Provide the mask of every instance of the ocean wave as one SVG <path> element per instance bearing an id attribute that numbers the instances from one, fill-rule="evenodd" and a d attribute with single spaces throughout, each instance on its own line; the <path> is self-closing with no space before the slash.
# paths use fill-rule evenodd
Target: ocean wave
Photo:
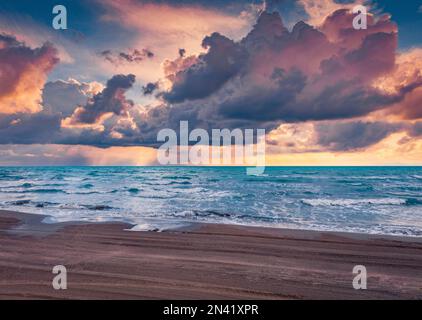
<path id="1" fill-rule="evenodd" d="M 21 176 L 17 176 L 6 174 L 8 173 L 2 173 L 4 174 L 0 174 L 0 180 L 7 180 L 16 181 L 24 179 L 25 178 Z"/>
<path id="2" fill-rule="evenodd" d="M 59 204 L 56 206 L 60 209 L 69 210 L 88 210 L 99 211 L 110 210 L 114 209 L 113 207 L 106 205 L 101 204 L 95 205 L 87 204 L 65 203 L 67 204 Z"/>
<path id="3" fill-rule="evenodd" d="M 302 199 L 301 201 L 303 204 L 315 207 L 318 206 L 344 206 L 346 207 L 360 205 L 406 205 L 409 199 L 391 198 L 378 198 L 380 199 L 374 198 L 376 199 Z"/>
<path id="4" fill-rule="evenodd" d="M 422 235 L 422 225 L 420 221 L 422 206 L 422 169 L 402 169 L 395 171 L 389 168 L 373 169 L 339 169 L 271 168 L 263 176 L 247 176 L 243 169 L 211 168 L 166 168 L 158 167 L 147 170 L 143 168 L 104 169 L 100 168 L 53 168 L 10 170 L 3 169 L 8 178 L 0 181 L 0 207 L 12 210 L 51 215 L 58 221 L 81 220 L 103 221 L 117 218 L 141 224 L 144 217 L 164 219 L 171 221 L 200 221 L 282 227 L 303 228 L 387 234 L 399 234 Z"/>
<path id="5" fill-rule="evenodd" d="M 85 189 L 89 189 L 94 187 L 94 185 L 90 183 L 87 183 L 80 186 L 80 187 Z"/>
<path id="6" fill-rule="evenodd" d="M 294 171 L 291 173 L 299 175 L 313 175 L 320 174 L 319 172 L 313 171 Z"/>
<path id="7" fill-rule="evenodd" d="M 177 197 L 174 195 L 164 195 L 162 196 L 158 195 L 154 195 L 146 194 L 148 195 L 142 194 L 144 195 L 140 194 L 142 195 L 138 195 L 137 198 L 150 199 L 172 199 Z"/>
<path id="8" fill-rule="evenodd" d="M 266 183 L 281 183 L 279 184 L 288 183 L 302 183 L 308 181 L 310 181 L 309 180 L 302 178 L 267 178 L 263 179 L 257 178 L 248 178 L 243 181 L 247 182 L 251 182 Z"/>
<path id="9" fill-rule="evenodd" d="M 60 209 L 69 210 L 82 210 L 87 208 L 82 205 L 70 203 L 63 203 L 56 206 Z"/>
<path id="10" fill-rule="evenodd" d="M 25 188 L 30 188 L 34 186 L 33 184 L 29 183 L 25 183 L 21 185 L 20 186 L 20 187 Z"/>
<path id="11" fill-rule="evenodd" d="M 6 190 L 1 190 L 1 193 L 10 194 L 31 194 L 58 193 L 68 194 L 69 193 L 65 191 L 60 189 L 27 189 L 25 190 L 10 190 L 4 191 Z"/>
<path id="12" fill-rule="evenodd" d="M 51 179 L 53 180 L 57 180 L 61 181 L 64 180 L 65 176 L 62 174 L 58 174 L 54 175 Z"/>
<path id="13" fill-rule="evenodd" d="M 21 199 L 23 200 L 8 201 L 3 204 L 7 207 L 14 206 L 24 206 L 28 208 L 41 208 L 52 209 L 57 210 L 55 209 L 64 210 L 89 210 L 98 211 L 111 210 L 116 208 L 106 205 L 99 204 L 97 205 L 83 205 L 85 204 L 60 203 L 45 201 L 38 201 L 26 199 Z"/>
<path id="14" fill-rule="evenodd" d="M 220 212 L 215 210 L 193 210 L 193 214 L 196 216 L 201 217 L 213 216 L 222 217 L 231 217 L 231 214 L 229 213 Z"/>
<path id="15" fill-rule="evenodd" d="M 176 182 L 178 181 L 173 181 L 170 183 L 166 185 L 191 185 L 192 183 L 188 181 L 184 181 Z"/>
<path id="16" fill-rule="evenodd" d="M 276 222 L 274 217 L 258 215 L 246 214 L 244 214 L 237 217 L 237 219 L 241 221 L 245 221 L 254 222 L 258 221 L 270 223 Z"/>
<path id="17" fill-rule="evenodd" d="M 192 182 L 184 180 L 182 181 L 168 181 L 163 183 L 158 180 L 156 181 L 158 182 L 143 182 L 142 185 L 145 186 L 162 186 L 179 185 L 191 185 L 192 183 Z"/>
<path id="18" fill-rule="evenodd" d="M 22 200 L 10 201 L 6 203 L 12 205 L 17 206 L 21 206 L 26 205 L 31 203 L 31 200 L 23 199 Z"/>
<path id="19" fill-rule="evenodd" d="M 364 183 L 353 179 L 352 180 L 344 179 L 340 179 L 338 180 L 333 180 L 337 183 L 343 184 L 347 184 L 353 186 L 361 186 L 368 185 Z"/>
<path id="20" fill-rule="evenodd" d="M 23 191 L 23 193 L 67 193 L 67 192 L 61 189 L 33 189 L 29 190 Z"/>
<path id="21" fill-rule="evenodd" d="M 422 194 L 422 186 L 400 186 L 402 187 L 398 187 L 397 189 L 405 192 L 421 192 Z"/>
<path id="22" fill-rule="evenodd" d="M 267 177 L 270 175 L 262 173 L 254 174 L 250 173 L 252 174 L 249 174 L 249 176 L 262 177 Z"/>
<path id="23" fill-rule="evenodd" d="M 97 211 L 112 210 L 113 208 L 113 207 L 106 205 L 81 205 L 87 209 Z"/>
<path id="24" fill-rule="evenodd" d="M 6 202 L 7 205 L 16 206 L 31 206 L 39 208 L 43 208 L 47 206 L 55 206 L 59 204 L 51 202 L 43 201 L 35 201 L 27 199 L 22 199 L 20 200 L 10 201 Z"/>
<path id="25" fill-rule="evenodd" d="M 68 194 L 77 195 L 88 195 L 99 194 L 103 194 L 103 192 L 95 191 L 86 191 L 84 192 L 68 192 Z"/>
<path id="26" fill-rule="evenodd" d="M 421 199 L 413 198 L 407 198 L 405 204 L 409 206 L 418 205 L 422 205 L 422 201 Z"/>
<path id="27" fill-rule="evenodd" d="M 188 176 L 164 176 L 163 179 L 178 180 L 191 180 L 192 178 Z"/>

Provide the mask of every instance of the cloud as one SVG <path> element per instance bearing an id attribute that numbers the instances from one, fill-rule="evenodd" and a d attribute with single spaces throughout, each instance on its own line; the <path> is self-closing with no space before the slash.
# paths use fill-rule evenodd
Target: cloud
<path id="1" fill-rule="evenodd" d="M 387 92 L 372 84 L 378 79 L 393 72 L 396 65 L 397 27 L 385 16 L 369 19 L 367 30 L 361 33 L 356 30 L 351 31 L 353 16 L 348 10 L 339 10 L 329 16 L 319 30 L 303 22 L 297 23 L 290 33 L 284 25 L 278 13 L 263 12 L 258 19 L 257 23 L 246 37 L 237 42 L 215 33 L 204 39 L 204 43 L 209 44 L 209 50 L 196 58 L 177 58 L 173 63 L 166 62 L 167 78 L 171 83 L 170 89 L 162 94 L 163 98 L 174 105 L 172 109 L 180 111 L 183 107 L 194 110 L 193 104 L 198 104 L 198 110 L 191 112 L 190 119 L 197 115 L 196 122 L 216 119 L 214 123 L 226 123 L 231 120 L 237 124 L 241 119 L 260 127 L 262 121 L 286 121 L 291 122 L 350 118 L 364 116 L 374 111 L 386 108 L 400 102 L 419 86 L 419 82 L 410 82 L 398 87 L 395 92 Z"/>
<path id="2" fill-rule="evenodd" d="M 309 18 L 309 14 L 306 11 L 303 5 L 300 1 L 296 0 L 265 0 L 263 4 L 266 11 L 268 12 L 272 12 L 276 11 L 280 13 L 286 25 L 289 29 L 295 24 L 299 21 L 305 21 Z"/>
<path id="3" fill-rule="evenodd" d="M 154 57 L 154 53 L 146 48 L 142 49 L 143 50 L 134 49 L 126 52 L 122 51 L 116 53 L 111 50 L 105 50 L 99 53 L 99 55 L 112 64 L 117 65 L 124 63 L 140 63 L 146 59 L 150 59 Z"/>
<path id="4" fill-rule="evenodd" d="M 164 98 L 171 103 L 181 102 L 187 99 L 196 99 L 203 98 L 208 96 L 220 88 L 226 81 L 239 72 L 244 60 L 246 57 L 246 53 L 237 43 L 218 33 L 214 33 L 210 36 L 205 37 L 201 45 L 208 50 L 206 54 L 201 54 L 195 63 L 188 68 L 174 74 L 172 90 L 164 94 Z"/>
<path id="5" fill-rule="evenodd" d="M 184 48 L 190 51 L 195 47 L 199 50 L 198 43 L 204 36 L 213 32 L 219 32 L 226 31 L 230 36 L 234 36 L 246 30 L 250 22 L 237 15 L 232 15 L 227 13 L 222 10 L 207 8 L 193 4 L 184 4 L 179 2 L 173 3 L 126 0 L 102 0 L 98 2 L 104 7 L 105 13 L 102 20 L 111 21 L 116 21 L 127 27 L 134 28 L 140 31 L 140 35 L 146 43 L 151 40 L 156 43 L 161 43 L 165 46 L 173 45 L 179 45 L 174 48 Z M 150 38 L 153 34 L 155 39 Z"/>
<path id="6" fill-rule="evenodd" d="M 49 114 L 41 112 L 36 113 L 22 113 L 7 115 L 0 115 L 0 144 L 10 144 L 8 143 L 21 144 L 52 143 L 59 137 L 60 127 L 61 118 L 59 114 Z"/>
<path id="7" fill-rule="evenodd" d="M 361 151 L 378 144 L 387 139 L 393 134 L 398 133 L 408 135 L 414 130 L 414 126 L 404 122 L 371 121 L 367 120 L 337 120 L 333 121 L 307 122 L 303 123 L 283 124 L 268 135 L 267 140 L 273 153 L 299 153 L 322 152 L 333 152 L 337 153 Z"/>
<path id="8" fill-rule="evenodd" d="M 163 63 L 163 71 L 166 78 L 168 80 L 171 82 L 175 82 L 177 74 L 178 74 L 198 63 L 199 59 L 194 55 L 186 56 L 186 50 L 183 55 L 182 57 L 179 53 L 179 57 L 174 60 L 170 60 L 166 59 Z"/>
<path id="9" fill-rule="evenodd" d="M 0 165 L 5 166 L 30 165 L 30 166 L 39 165 L 43 166 L 62 165 L 89 165 L 88 159 L 82 154 L 73 151 L 72 149 L 76 147 L 70 146 L 44 145 L 34 144 L 32 145 L 0 145 Z"/>
<path id="10" fill-rule="evenodd" d="M 399 111 L 405 119 L 421 119 L 422 117 L 422 87 L 418 87 L 408 94 L 405 98 L 398 106 Z"/>
<path id="11" fill-rule="evenodd" d="M 106 149 L 89 146 L 69 145 L 34 144 L 32 145 L 0 145 L 0 165 L 5 166 L 30 165 L 55 166 L 72 165 L 76 166 L 93 165 L 109 166 L 122 165 L 149 165 L 156 164 L 156 154 L 154 149 L 142 147 L 111 147 Z"/>
<path id="12" fill-rule="evenodd" d="M 355 49 L 359 47 L 368 35 L 380 33 L 394 34 L 398 32 L 398 28 L 396 24 L 391 21 L 391 16 L 387 14 L 384 14 L 380 16 L 375 16 L 369 13 L 367 16 L 367 29 L 354 30 L 353 25 L 353 21 L 356 16 L 348 9 L 343 8 L 333 12 L 325 18 L 323 22 L 319 27 L 319 28 L 326 36 L 330 41 L 338 43 L 342 46 L 350 49 L 354 48 Z"/>
<path id="13" fill-rule="evenodd" d="M 417 121 L 419 122 L 414 123 L 410 128 L 409 132 L 410 136 L 415 137 L 422 137 L 422 121 Z"/>
<path id="14" fill-rule="evenodd" d="M 385 77 L 381 77 L 376 83 L 376 86 L 390 92 L 396 92 L 405 86 L 413 89 L 408 91 L 403 100 L 396 104 L 389 110 L 389 114 L 398 115 L 400 118 L 410 120 L 418 119 L 422 118 L 422 49 L 416 48 L 402 53 L 397 56 L 395 69 Z"/>
<path id="15" fill-rule="evenodd" d="M 96 94 L 103 90 L 103 85 L 97 82 L 86 83 L 82 82 L 82 83 L 74 79 L 70 79 L 66 81 L 60 80 L 46 83 L 42 91 L 42 101 L 43 111 L 50 113 L 60 113 L 64 118 L 72 115 L 76 107 L 84 105 L 87 103 L 88 98 L 92 98 Z"/>
<path id="16" fill-rule="evenodd" d="M 41 96 L 41 91 L 47 78 L 47 75 L 59 61 L 57 51 L 50 43 L 46 43 L 40 47 L 32 49 L 22 42 L 18 41 L 15 37 L 0 32 L 0 113 L 35 112 L 41 110 L 40 100 Z"/>
<path id="17" fill-rule="evenodd" d="M 96 83 L 81 83 L 75 80 L 59 81 L 47 83 L 44 93 L 44 110 L 34 113 L 0 114 L 0 144 L 38 144 L 88 145 L 100 147 L 146 145 L 156 144 L 156 135 L 163 123 L 168 123 L 168 107 L 163 105 L 163 113 L 158 106 L 146 112 L 125 97 L 125 92 L 132 87 L 135 81 L 135 76 L 130 75 L 116 75 L 107 81 L 106 87 L 101 90 L 101 86 Z M 87 101 L 84 105 L 78 106 L 75 100 L 65 100 L 68 99 L 78 99 Z"/>
<path id="18" fill-rule="evenodd" d="M 364 3 L 366 0 L 299 0 L 299 2 L 303 7 L 308 16 L 307 22 L 313 25 L 317 26 L 324 22 L 325 18 L 331 13 L 344 8 L 350 9 L 354 7 L 355 5 Z"/>
<path id="19" fill-rule="evenodd" d="M 90 145 L 102 147 L 143 145 L 156 146 L 157 132 L 164 127 L 178 130 L 180 120 L 188 120 L 190 128 L 202 128 L 209 130 L 216 128 L 264 128 L 268 131 L 277 131 L 280 125 L 297 125 L 298 131 L 304 122 L 310 134 L 302 150 L 336 151 L 362 149 L 387 139 L 392 133 L 405 131 L 400 124 L 382 123 L 369 118 L 374 111 L 394 109 L 418 92 L 422 84 L 418 75 L 405 71 L 409 66 L 397 52 L 397 28 L 387 17 L 370 20 L 368 29 L 358 35 L 350 31 L 347 25 L 352 17 L 348 11 L 341 10 L 332 14 L 317 28 L 303 22 L 297 23 L 291 31 L 286 28 L 277 12 L 263 12 L 250 32 L 243 39 L 235 40 L 218 33 L 212 33 L 201 41 L 206 52 L 188 55 L 186 50 L 174 60 L 167 60 L 163 62 L 164 78 L 144 85 L 142 94 L 155 94 L 158 99 L 153 104 L 141 106 L 126 97 L 127 91 L 134 86 L 135 75 L 114 75 L 103 89 L 90 95 L 84 90 L 88 84 L 70 81 L 48 83 L 44 91 L 45 110 L 31 117 L 22 115 L 2 120 L 3 143 L 48 143 Z M 51 121 L 44 133 L 25 138 L 23 132 L 29 135 L 29 128 L 37 129 L 37 122 L 41 124 Z M 290 151 L 300 146 L 293 141 L 287 141 L 286 146 Z M 62 101 L 66 97 L 74 102 L 72 111 L 72 104 Z"/>
<path id="20" fill-rule="evenodd" d="M 186 50 L 182 48 L 180 49 L 179 50 L 179 55 L 182 59 L 185 55 L 186 53 Z"/>
<path id="21" fill-rule="evenodd" d="M 118 66 L 118 71 L 113 64 L 113 73 L 134 73 L 140 81 L 155 82 L 158 78 L 163 76 L 162 62 L 168 59 L 173 59 L 179 55 L 179 49 L 183 48 L 190 54 L 199 54 L 204 51 L 200 43 L 204 37 L 215 32 L 223 33 L 228 37 L 237 39 L 249 30 L 253 17 L 239 12 L 229 12 L 210 3 L 200 4 L 196 1 L 186 2 L 172 1 L 174 2 L 158 1 L 116 0 L 97 0 L 101 14 L 101 21 L 116 26 L 130 36 L 130 44 L 124 47 L 139 48 L 150 48 L 155 54 L 154 59 L 148 59 L 148 63 L 134 64 L 123 64 Z M 227 4 L 220 6 L 226 8 Z"/>
<path id="22" fill-rule="evenodd" d="M 86 105 L 77 108 L 74 112 L 69 121 L 70 124 L 92 124 L 99 120 L 104 115 L 108 113 L 112 113 L 116 115 L 122 115 L 126 112 L 133 106 L 133 102 L 125 98 L 125 92 L 132 87 L 135 82 L 135 76 L 131 74 L 127 75 L 116 75 L 107 81 L 106 87 L 102 91 L 91 98 Z"/>
<path id="23" fill-rule="evenodd" d="M 142 88 L 143 94 L 146 95 L 151 95 L 154 91 L 158 89 L 159 85 L 157 81 L 156 83 L 148 83 L 144 86 Z"/>
<path id="24" fill-rule="evenodd" d="M 317 144 L 321 146 L 326 150 L 335 151 L 348 151 L 366 148 L 379 142 L 390 135 L 391 133 L 396 132 L 405 128 L 404 124 L 398 123 L 394 123 L 380 122 L 354 121 L 352 122 L 341 122 L 321 123 L 317 123 L 315 127 L 317 138 Z"/>

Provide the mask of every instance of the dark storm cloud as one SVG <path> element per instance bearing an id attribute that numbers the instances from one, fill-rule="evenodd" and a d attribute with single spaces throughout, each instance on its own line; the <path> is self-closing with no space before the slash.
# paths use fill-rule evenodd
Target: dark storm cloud
<path id="1" fill-rule="evenodd" d="M 355 0 L 334 0 L 335 3 L 344 4 L 348 4 L 355 3 Z"/>
<path id="2" fill-rule="evenodd" d="M 365 148 L 379 142 L 394 132 L 405 129 L 407 127 L 403 124 L 380 122 L 374 122 L 356 121 L 354 122 L 343 122 L 317 123 L 315 126 L 317 137 L 317 143 L 325 149 L 332 151 L 347 151 Z"/>
<path id="3" fill-rule="evenodd" d="M 283 69 L 275 68 L 271 77 L 274 84 L 265 88 L 247 87 L 242 90 L 238 89 L 239 95 L 230 95 L 221 102 L 218 107 L 218 113 L 229 119 L 248 119 L 260 121 L 266 121 L 283 118 L 284 120 L 296 118 L 297 110 L 288 110 L 286 106 L 295 104 L 295 98 L 304 88 L 306 84 L 307 78 L 300 70 L 294 69 L 287 72 Z"/>
<path id="4" fill-rule="evenodd" d="M 179 55 L 182 59 L 185 55 L 186 53 L 186 50 L 182 48 L 180 49 L 179 50 Z"/>
<path id="5" fill-rule="evenodd" d="M 220 88 L 233 76 L 238 73 L 246 58 L 246 52 L 236 43 L 232 40 L 218 33 L 214 33 L 210 36 L 205 37 L 202 43 L 203 48 L 209 48 L 207 53 L 199 56 L 198 62 L 186 70 L 180 71 L 176 73 L 172 90 L 164 94 L 164 98 L 171 103 L 183 102 L 188 99 L 198 99 L 206 97 L 213 93 Z"/>
<path id="6" fill-rule="evenodd" d="M 10 144 L 8 143 L 20 144 L 53 143 L 57 139 L 60 131 L 60 126 L 61 118 L 59 114 L 50 114 L 42 112 L 32 114 L 24 114 L 0 115 L 0 144 Z"/>
<path id="7" fill-rule="evenodd" d="M 72 116 L 72 124 L 81 123 L 90 124 L 94 123 L 103 115 L 107 113 L 113 113 L 116 115 L 121 115 L 133 106 L 133 101 L 125 99 L 124 93 L 134 85 L 135 81 L 135 77 L 132 73 L 128 75 L 115 75 L 109 80 L 107 82 L 106 88 L 101 92 L 95 95 L 88 102 L 85 106 L 77 108 Z"/>
<path id="8" fill-rule="evenodd" d="M 211 112 L 218 113 L 213 116 L 222 120 L 255 120 L 257 127 L 260 121 L 276 120 L 289 122 L 349 118 L 365 115 L 373 111 L 386 108 L 393 104 L 401 101 L 408 92 L 417 88 L 420 84 L 409 85 L 397 94 L 388 94 L 372 87 L 373 80 L 392 71 L 395 65 L 397 42 L 396 26 L 384 18 L 378 21 L 370 20 L 368 30 L 358 36 L 354 33 L 335 33 L 336 29 L 352 23 L 353 16 L 349 11 L 339 10 L 323 26 L 332 37 L 337 37 L 339 42 L 330 42 L 322 31 L 314 28 L 303 22 L 297 23 L 291 32 L 286 29 L 278 13 L 263 12 L 251 32 L 238 43 L 218 34 L 214 34 L 204 39 L 204 45 L 209 47 L 209 51 L 199 57 L 199 61 L 176 73 L 172 89 L 162 95 L 169 103 L 179 103 L 185 101 L 196 101 L 201 109 L 209 108 L 209 112 L 203 111 L 198 112 L 209 116 Z"/>
<path id="9" fill-rule="evenodd" d="M 373 87 L 373 81 L 382 76 L 388 76 L 396 62 L 397 37 L 394 25 L 388 20 L 370 21 L 368 29 L 358 34 L 343 28 L 350 23 L 352 16 L 347 11 L 340 11 L 332 15 L 319 30 L 303 22 L 297 23 L 291 32 L 285 27 L 278 13 L 263 12 L 249 34 L 238 43 L 218 33 L 205 37 L 202 44 L 208 51 L 198 56 L 186 56 L 184 52 L 174 61 L 167 64 L 166 80 L 172 81 L 172 89 L 156 94 L 163 99 L 158 107 L 134 108 L 134 103 L 125 97 L 125 92 L 133 86 L 136 77 L 132 75 L 116 75 L 108 81 L 105 89 L 92 97 L 82 106 L 76 108 L 69 120 L 70 126 L 59 127 L 65 113 L 69 114 L 71 106 L 65 105 L 63 110 L 52 105 L 43 113 L 0 120 L 3 143 L 29 143 L 36 140 L 40 143 L 83 144 L 104 147 L 116 145 L 156 145 L 157 132 L 164 128 L 178 129 L 180 120 L 188 120 L 190 129 L 199 128 L 209 130 L 216 128 L 265 128 L 267 132 L 286 122 L 318 121 L 359 117 L 401 102 L 405 96 L 419 88 L 421 83 L 416 80 L 390 94 Z M 379 141 L 402 127 L 394 125 L 359 121 L 327 125 L 317 125 L 319 144 L 326 149 L 337 151 L 364 148 Z M 143 89 L 143 94 L 151 94 L 157 90 L 156 83 L 149 83 Z M 37 122 L 43 127 L 39 133 L 31 135 L 30 130 L 38 131 Z M 102 129 L 95 128 L 89 124 L 98 124 Z M 105 120 L 104 114 L 112 114 Z"/>
<path id="10" fill-rule="evenodd" d="M 143 113 L 130 112 L 124 117 L 130 117 L 135 124 L 116 121 L 115 117 L 105 123 L 105 131 L 99 132 L 87 128 L 77 134 L 71 131 L 62 134 L 61 143 L 78 144 L 91 144 L 99 146 L 118 145 L 154 144 L 157 132 L 164 127 L 178 130 L 180 120 L 187 120 L 191 128 L 203 128 L 207 130 L 214 128 L 265 128 L 268 132 L 283 122 L 299 122 L 313 120 L 343 119 L 362 116 L 401 101 L 405 95 L 420 85 L 414 82 L 402 88 L 395 94 L 387 94 L 372 87 L 371 82 L 380 75 L 388 74 L 395 62 L 395 46 L 396 36 L 394 32 L 379 32 L 380 28 L 375 22 L 360 40 L 354 35 L 341 34 L 341 45 L 330 43 L 322 32 L 302 22 L 297 24 L 290 32 L 285 28 L 278 13 L 267 13 L 263 12 L 251 32 L 239 42 L 235 42 L 217 33 L 205 38 L 202 44 L 209 50 L 185 68 L 175 73 L 171 91 L 162 93 L 167 103 Z M 358 122 L 353 124 L 340 124 L 331 131 L 327 127 L 325 132 L 320 133 L 320 145 L 333 150 L 364 148 L 382 139 L 398 128 Z M 85 119 L 78 119 L 82 123 L 93 123 L 102 113 L 112 112 L 117 116 L 130 109 L 118 107 L 114 109 L 104 96 L 113 97 L 114 93 L 106 94 L 112 86 L 108 84 L 105 90 L 84 107 L 85 112 L 76 111 L 74 115 L 86 113 Z M 350 16 L 345 12 L 336 13 L 329 26 L 330 32 L 337 23 L 341 26 Z M 116 105 L 121 106 L 126 100 L 121 94 Z M 383 21 L 382 30 L 395 29 Z M 352 134 L 364 135 L 351 140 Z"/>
<path id="11" fill-rule="evenodd" d="M 158 82 L 154 82 L 156 83 L 148 83 L 144 86 L 142 88 L 143 94 L 146 95 L 151 95 L 154 91 L 158 89 L 159 85 L 158 86 Z"/>
<path id="12" fill-rule="evenodd" d="M 146 59 L 150 59 L 154 57 L 154 53 L 148 49 L 141 49 L 143 50 L 134 49 L 130 51 L 125 52 L 121 51 L 119 52 L 115 52 L 111 50 L 105 50 L 99 53 L 99 55 L 109 62 L 113 64 L 130 63 L 140 63 Z"/>

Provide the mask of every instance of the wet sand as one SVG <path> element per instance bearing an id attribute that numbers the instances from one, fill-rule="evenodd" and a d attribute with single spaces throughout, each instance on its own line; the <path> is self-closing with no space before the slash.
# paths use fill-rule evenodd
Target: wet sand
<path id="1" fill-rule="evenodd" d="M 88 224 L 83 223 L 41 224 L 42 216 L 0 211 L 0 299 L 422 299 L 422 239 L 418 238 L 291 230 L 208 224 L 193 225 L 189 228 L 162 232 L 135 232 L 123 231 L 131 226 L 120 223 L 108 223 Z M 352 270 L 355 265 L 365 265 L 368 273 L 368 290 L 355 290 L 352 286 L 353 275 Z M 63 265 L 67 267 L 68 290 L 54 290 L 52 286 L 54 265 Z"/>

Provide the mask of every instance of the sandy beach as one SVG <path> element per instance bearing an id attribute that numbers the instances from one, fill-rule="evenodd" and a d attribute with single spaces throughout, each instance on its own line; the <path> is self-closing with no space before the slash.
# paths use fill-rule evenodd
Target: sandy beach
<path id="1" fill-rule="evenodd" d="M 418 238 L 291 230 L 209 224 L 198 224 L 184 229 L 161 232 L 134 232 L 124 231 L 131 226 L 120 223 L 78 223 L 46 224 L 40 223 L 44 216 L 0 211 L 0 299 L 422 299 L 422 239 Z M 68 290 L 54 290 L 51 283 L 53 278 L 52 269 L 56 265 L 65 265 L 68 273 Z M 366 266 L 368 273 L 368 290 L 356 290 L 352 288 L 353 268 L 357 264 Z"/>

